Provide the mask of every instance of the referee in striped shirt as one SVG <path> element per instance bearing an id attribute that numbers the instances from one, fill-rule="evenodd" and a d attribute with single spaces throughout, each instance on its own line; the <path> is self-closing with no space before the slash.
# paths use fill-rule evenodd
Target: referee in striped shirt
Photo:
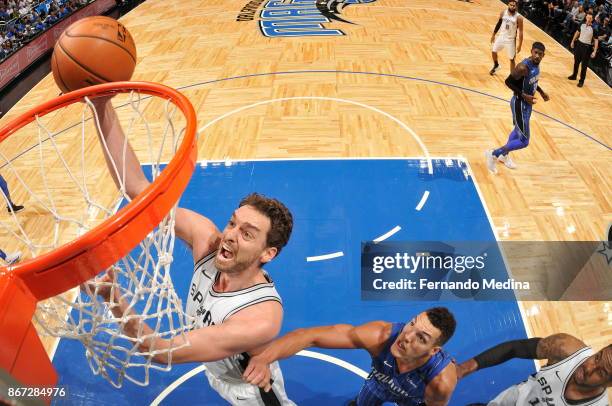
<path id="1" fill-rule="evenodd" d="M 592 24 L 593 18 L 592 14 L 587 14 L 585 21 L 575 33 L 570 46 L 574 51 L 574 62 L 573 73 L 567 79 L 574 80 L 577 78 L 578 68 L 581 63 L 582 65 L 580 75 L 580 79 L 577 86 L 581 88 L 584 84 L 590 53 L 590 58 L 594 58 L 598 48 L 598 43 L 597 36 L 594 34 Z M 576 44 L 576 39 L 579 42 Z"/>

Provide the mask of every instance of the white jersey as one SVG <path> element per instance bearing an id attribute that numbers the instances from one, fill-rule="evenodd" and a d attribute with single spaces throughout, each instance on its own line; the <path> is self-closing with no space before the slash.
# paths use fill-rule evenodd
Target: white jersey
<path id="1" fill-rule="evenodd" d="M 518 24 L 517 21 L 520 14 L 516 10 L 514 14 L 510 14 L 506 8 L 502 17 L 502 23 L 500 31 L 500 37 L 507 40 L 515 40 L 517 33 L 517 28 Z"/>
<path id="2" fill-rule="evenodd" d="M 237 312 L 249 306 L 267 301 L 275 301 L 282 303 L 280 297 L 267 273 L 265 275 L 269 282 L 255 285 L 242 290 L 222 293 L 214 290 L 214 283 L 220 275 L 214 264 L 215 251 L 200 260 L 195 264 L 186 309 L 188 315 L 195 318 L 195 329 L 220 324 Z M 238 354 L 219 361 L 205 363 L 208 371 L 217 378 L 227 382 L 244 383 L 242 376 L 243 367 L 239 364 L 244 355 Z"/>
<path id="3" fill-rule="evenodd" d="M 268 301 L 276 301 L 282 304 L 280 297 L 269 275 L 263 271 L 268 283 L 260 283 L 245 289 L 229 292 L 215 292 L 214 285 L 220 274 L 214 264 L 215 251 L 200 260 L 195 265 L 186 306 L 186 311 L 188 315 L 195 318 L 195 329 L 220 324 L 239 311 L 252 305 Z M 207 366 L 205 372 L 211 386 L 226 400 L 233 405 L 246 406 L 262 406 L 278 402 L 283 406 L 296 406 L 287 397 L 284 387 L 284 380 L 278 362 L 270 363 L 270 368 L 273 382 L 272 391 L 276 401 L 270 402 L 270 393 L 264 395 L 256 386 L 246 383 L 242 378 L 242 372 L 247 363 L 248 353 L 239 354 L 217 361 L 203 363 Z"/>
<path id="4" fill-rule="evenodd" d="M 567 386 L 573 374 L 580 365 L 585 362 L 587 358 L 593 355 L 593 350 L 589 347 L 585 347 L 559 362 L 548 366 L 543 367 L 526 381 L 518 385 L 511 387 L 503 392 L 490 402 L 489 406 L 593 406 L 609 406 L 606 390 L 599 396 L 592 399 L 580 402 L 570 401 L 566 400 L 564 395 Z"/>

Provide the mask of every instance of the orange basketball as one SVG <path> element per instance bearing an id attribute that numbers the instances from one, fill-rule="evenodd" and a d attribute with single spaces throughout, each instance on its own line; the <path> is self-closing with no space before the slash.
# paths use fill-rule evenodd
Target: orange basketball
<path id="1" fill-rule="evenodd" d="M 109 82 L 130 80 L 136 65 L 136 47 L 131 35 L 124 25 L 112 18 L 101 16 L 83 18 L 69 26 L 61 35 L 54 47 L 51 63 L 54 78 L 56 83 L 64 93 L 81 88 L 98 84 Z"/>

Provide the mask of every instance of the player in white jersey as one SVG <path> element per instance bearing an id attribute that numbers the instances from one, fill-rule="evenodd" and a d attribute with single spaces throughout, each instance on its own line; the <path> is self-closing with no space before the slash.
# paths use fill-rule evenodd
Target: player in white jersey
<path id="1" fill-rule="evenodd" d="M 215 251 L 200 260 L 195 264 L 189 295 L 186 305 L 186 313 L 196 319 L 196 328 L 204 328 L 216 325 L 220 325 L 237 313 L 244 309 L 257 304 L 269 301 L 282 302 L 269 275 L 263 270 L 265 281 L 243 289 L 229 292 L 220 292 L 215 289 L 215 281 L 221 277 L 221 273 L 215 265 Z M 243 380 L 242 376 L 250 358 L 250 353 L 242 352 L 215 362 L 206 362 L 206 375 L 211 386 L 216 389 L 218 393 L 231 403 L 243 405 L 273 405 L 277 404 L 292 405 L 285 392 L 282 374 L 277 362 L 270 366 L 272 393 L 261 391 L 254 385 L 248 384 Z"/>
<path id="2" fill-rule="evenodd" d="M 523 19 L 517 10 L 516 0 L 509 0 L 507 9 L 501 12 L 493 33 L 491 37 L 492 49 L 492 57 L 494 64 L 489 73 L 493 75 L 499 67 L 498 58 L 497 53 L 505 48 L 510 61 L 510 73 L 515 68 L 515 57 L 521 50 L 523 39 Z M 518 33 L 518 48 L 516 43 L 517 31 Z M 496 39 L 498 31 L 500 32 Z"/>
<path id="3" fill-rule="evenodd" d="M 606 389 L 612 386 L 612 343 L 596 353 L 582 341 L 568 334 L 556 334 L 548 337 L 509 341 L 496 346 L 459 365 L 459 376 L 463 377 L 475 371 L 497 365 L 513 358 L 534 359 L 547 359 L 548 363 L 525 381 L 506 389 L 486 405 L 495 406 L 609 406 Z M 471 405 L 485 405 L 483 403 Z"/>
<path id="4" fill-rule="evenodd" d="M 259 354 L 280 331 L 283 314 L 281 300 L 271 280 L 262 267 L 276 257 L 289 240 L 293 225 L 292 214 L 280 201 L 252 193 L 242 200 L 222 232 L 207 218 L 190 210 L 178 208 L 175 215 L 175 234 L 191 247 L 195 264 L 195 269 L 187 303 L 187 312 L 196 318 L 196 327 L 186 335 L 191 345 L 154 357 L 156 363 L 169 363 L 168 353 L 173 363 L 204 362 L 209 383 L 221 396 L 233 405 L 294 405 L 286 398 L 280 369 L 276 365 L 273 377 L 274 392 L 271 396 L 242 380 L 241 361 L 245 367 L 249 356 Z M 94 104 L 109 152 L 116 165 L 118 173 L 110 166 L 110 172 L 119 187 L 118 179 L 125 179 L 127 193 L 132 199 L 141 193 L 149 183 L 131 146 L 123 153 L 125 138 L 117 117 L 109 99 L 98 99 Z M 153 331 L 146 323 L 130 318 L 123 326 L 124 333 L 133 336 L 142 328 L 144 337 L 152 336 L 139 344 L 141 351 L 170 348 L 171 341 L 151 335 Z M 119 289 L 112 289 L 115 293 L 113 311 L 118 318 L 128 312 L 128 305 L 118 295 Z M 110 303 L 111 287 L 98 289 L 98 293 Z M 112 281 L 112 274 L 106 274 L 105 281 Z"/>

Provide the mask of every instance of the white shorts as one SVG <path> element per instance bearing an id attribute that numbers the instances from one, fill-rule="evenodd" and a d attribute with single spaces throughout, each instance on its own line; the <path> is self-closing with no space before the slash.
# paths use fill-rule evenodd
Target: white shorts
<path id="1" fill-rule="evenodd" d="M 262 398 L 258 387 L 245 383 L 229 382 L 218 378 L 213 375 L 207 370 L 205 370 L 210 386 L 217 391 L 218 394 L 232 405 L 237 406 L 266 406 Z M 280 369 L 277 362 L 271 365 L 273 380 L 274 380 L 272 389 L 277 398 L 282 406 L 296 406 L 287 396 L 284 387 L 284 380 Z"/>
<path id="2" fill-rule="evenodd" d="M 509 59 L 514 59 L 516 55 L 516 39 L 508 39 L 500 36 L 495 39 L 492 47 L 492 51 L 497 53 L 498 52 L 505 48 Z"/>
<path id="3" fill-rule="evenodd" d="M 487 406 L 520 406 L 540 403 L 539 398 L 539 392 L 529 379 L 528 381 L 510 387 L 502 392 L 489 402 Z"/>

